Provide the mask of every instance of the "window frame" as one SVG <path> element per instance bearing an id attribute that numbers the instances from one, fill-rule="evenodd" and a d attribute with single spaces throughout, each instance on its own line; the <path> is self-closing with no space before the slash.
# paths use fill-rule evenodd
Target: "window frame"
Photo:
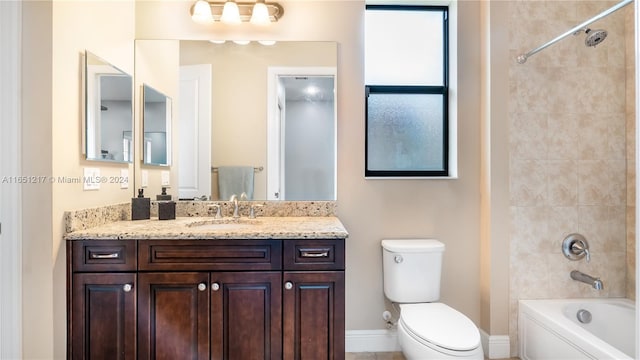
<path id="1" fill-rule="evenodd" d="M 365 178 L 391 178 L 395 177 L 404 178 L 428 177 L 426 178 L 447 177 L 451 175 L 450 170 L 449 111 L 449 79 L 450 75 L 449 68 L 449 6 L 435 5 L 389 5 L 369 4 L 365 6 L 365 10 L 430 11 L 443 12 L 443 77 L 442 85 L 375 85 L 365 84 Z M 370 94 L 413 94 L 442 95 L 442 110 L 443 114 L 442 119 L 442 169 L 434 170 L 375 170 L 369 169 L 369 98 Z"/>

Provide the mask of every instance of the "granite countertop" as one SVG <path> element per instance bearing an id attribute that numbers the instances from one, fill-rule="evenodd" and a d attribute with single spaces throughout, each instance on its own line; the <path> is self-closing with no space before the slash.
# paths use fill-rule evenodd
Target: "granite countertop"
<path id="1" fill-rule="evenodd" d="M 160 220 L 156 219 L 131 221 L 118 221 L 82 230 L 70 232 L 65 235 L 65 240 L 104 239 L 202 239 L 339 239 L 348 237 L 348 233 L 338 218 L 333 216 L 321 217 L 296 217 L 259 217 L 255 219 L 243 218 L 236 219 L 228 217 L 217 219 L 210 217 L 179 217 L 174 220 Z"/>

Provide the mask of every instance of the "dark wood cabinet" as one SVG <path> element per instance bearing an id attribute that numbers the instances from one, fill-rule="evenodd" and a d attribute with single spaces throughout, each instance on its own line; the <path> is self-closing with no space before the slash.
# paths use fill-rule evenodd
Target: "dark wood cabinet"
<path id="1" fill-rule="evenodd" d="M 264 359 L 344 360 L 345 320 L 344 239 L 267 240 L 228 240 L 75 240 L 68 243 L 69 275 L 69 336 L 68 359 L 203 359 L 226 360 Z"/>
<path id="2" fill-rule="evenodd" d="M 208 273 L 141 273 L 137 276 L 139 281 L 138 296 L 138 359 L 207 359 L 209 355 L 209 312 Z"/>
<path id="3" fill-rule="evenodd" d="M 284 331 L 283 335 L 284 353 L 283 360 L 312 360 L 343 359 L 345 342 L 344 317 L 344 272 L 285 272 L 284 276 L 285 286 L 283 301 L 283 308 L 296 311 L 286 311 L 283 316 Z"/>
<path id="4" fill-rule="evenodd" d="M 211 342 L 212 348 L 211 359 L 219 360 L 232 359 L 270 359 L 277 360 L 282 359 L 282 291 L 281 280 L 282 276 L 280 272 L 240 272 L 232 273 L 211 273 L 212 292 L 211 303 Z"/>
<path id="5" fill-rule="evenodd" d="M 74 301 L 71 315 L 72 321 L 70 325 L 72 330 L 71 337 L 73 359 L 131 359 L 135 357 L 136 349 L 136 319 L 135 315 L 136 311 L 135 274 L 131 273 L 123 274 L 75 274 L 72 297 Z"/>
<path id="6" fill-rule="evenodd" d="M 67 243 L 67 258 L 71 260 L 68 265 L 68 279 L 69 285 L 67 289 L 68 305 L 68 358 L 73 360 L 86 359 L 133 359 L 136 355 L 136 300 L 137 277 L 135 272 L 137 267 L 136 241 L 94 241 L 88 240 Z"/>

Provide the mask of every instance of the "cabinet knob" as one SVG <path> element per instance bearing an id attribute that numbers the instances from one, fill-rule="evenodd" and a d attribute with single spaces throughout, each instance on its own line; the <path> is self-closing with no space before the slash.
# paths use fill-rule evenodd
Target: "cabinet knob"
<path id="1" fill-rule="evenodd" d="M 200 283 L 198 286 L 198 290 L 201 291 L 205 291 L 207 287 L 208 286 L 204 283 Z"/>
<path id="2" fill-rule="evenodd" d="M 285 283 L 285 289 L 287 290 L 291 290 L 293 287 L 293 283 L 289 281 Z"/>
<path id="3" fill-rule="evenodd" d="M 212 286 L 211 284 L 212 291 L 218 291 L 220 289 L 220 285 L 217 283 L 212 283 Z"/>
<path id="4" fill-rule="evenodd" d="M 131 291 L 133 287 L 132 284 L 124 284 L 123 287 L 123 291 L 125 292 L 129 292 Z"/>

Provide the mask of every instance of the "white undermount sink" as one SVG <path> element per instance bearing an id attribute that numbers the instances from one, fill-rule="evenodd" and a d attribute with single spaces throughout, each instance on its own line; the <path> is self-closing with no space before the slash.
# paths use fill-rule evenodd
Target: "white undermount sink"
<path id="1" fill-rule="evenodd" d="M 199 220 L 195 221 L 185 225 L 190 228 L 194 228 L 204 230 L 226 230 L 241 229 L 250 227 L 261 224 L 261 221 L 256 219 L 242 218 L 225 218 L 217 219 L 213 218 L 215 219 Z"/>

